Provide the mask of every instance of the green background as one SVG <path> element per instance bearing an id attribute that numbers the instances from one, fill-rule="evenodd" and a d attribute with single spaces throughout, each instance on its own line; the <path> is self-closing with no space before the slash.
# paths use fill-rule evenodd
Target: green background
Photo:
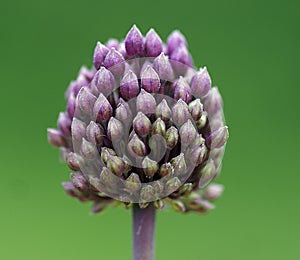
<path id="1" fill-rule="evenodd" d="M 300 96 L 299 83 L 300 34 L 299 27 L 299 1 L 256 0 L 248 1 L 149 1 L 97 1 L 19 0 L 15 1 L 0 1 L 0 26 L 1 138 L 0 163 L 1 167 L 0 194 L 0 259 L 131 259 L 131 213 L 121 208 L 111 208 L 100 216 L 89 216 L 90 205 L 83 205 L 65 195 L 60 184 L 68 178 L 69 170 L 59 160 L 58 150 L 47 144 L 46 127 L 55 127 L 58 113 L 65 108 L 64 92 L 70 80 L 74 79 L 82 63 L 90 66 L 94 47 L 97 40 L 104 42 L 110 37 L 123 38 L 135 22 L 144 34 L 153 26 L 164 40 L 173 29 L 179 29 L 186 35 L 192 55 L 197 66 L 207 65 L 215 85 L 219 86 L 225 105 L 225 114 L 230 130 L 230 138 L 224 160 L 222 173 L 218 181 L 226 186 L 225 194 L 218 200 L 216 210 L 205 216 L 193 214 L 183 215 L 169 211 L 157 213 L 157 259 L 300 259 L 299 236 L 300 209 L 299 204 L 299 100 Z"/>

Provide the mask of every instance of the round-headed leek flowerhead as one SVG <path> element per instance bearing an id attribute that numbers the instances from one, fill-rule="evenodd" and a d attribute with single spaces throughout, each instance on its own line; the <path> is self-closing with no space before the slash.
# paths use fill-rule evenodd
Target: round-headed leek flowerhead
<path id="1" fill-rule="evenodd" d="M 48 139 L 51 144 L 60 148 L 66 163 L 72 171 L 69 182 L 62 183 L 66 193 L 84 202 L 93 201 L 92 212 L 97 213 L 114 203 L 118 204 L 124 203 L 127 208 L 137 202 L 140 208 L 145 208 L 151 203 L 160 210 L 169 204 L 177 212 L 193 212 L 203 213 L 213 208 L 212 202 L 220 196 L 223 189 L 221 185 L 210 184 L 220 173 L 223 154 L 228 137 L 228 129 L 224 122 L 222 97 L 217 87 L 212 86 L 212 80 L 205 65 L 199 69 L 194 67 L 185 37 L 178 31 L 174 31 L 164 43 L 156 32 L 152 28 L 144 37 L 137 27 L 133 26 L 123 41 L 110 40 L 107 44 L 97 43 L 92 57 L 93 67 L 89 69 L 82 67 L 76 80 L 71 82 L 65 94 L 67 101 L 66 111 L 59 114 L 58 129 L 48 129 Z"/>

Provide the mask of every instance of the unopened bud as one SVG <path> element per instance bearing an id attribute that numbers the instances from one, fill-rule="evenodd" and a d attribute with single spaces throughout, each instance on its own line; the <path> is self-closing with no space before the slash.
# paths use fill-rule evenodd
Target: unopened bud
<path id="1" fill-rule="evenodd" d="M 148 185 L 144 186 L 141 190 L 140 194 L 140 198 L 141 202 L 149 202 L 153 200 L 154 197 L 155 199 L 155 192 L 154 188 L 150 185 Z"/>
<path id="2" fill-rule="evenodd" d="M 125 182 L 125 186 L 126 190 L 130 192 L 130 193 L 134 193 L 141 189 L 141 187 L 142 185 L 139 177 L 140 176 L 135 173 L 131 173 L 131 175 L 127 178 Z"/>
<path id="3" fill-rule="evenodd" d="M 192 94 L 196 97 L 203 97 L 207 94 L 211 87 L 211 79 L 209 75 L 206 67 L 205 67 L 202 69 L 194 75 L 191 81 L 191 90 Z"/>
<path id="4" fill-rule="evenodd" d="M 145 43 L 145 50 L 146 56 L 151 57 L 155 57 L 159 55 L 162 51 L 162 41 L 159 36 L 155 31 L 154 29 L 150 29 L 146 36 Z"/>
<path id="5" fill-rule="evenodd" d="M 94 117 L 95 118 L 99 121 L 107 120 L 111 118 L 113 111 L 113 109 L 111 105 L 105 96 L 101 93 L 100 94 L 96 102 L 95 103 L 93 111 Z"/>
<path id="6" fill-rule="evenodd" d="M 206 157 L 207 153 L 207 149 L 205 145 L 203 144 L 200 145 L 195 147 L 191 149 L 190 155 L 190 159 L 191 161 L 194 165 L 198 165 L 202 163 Z"/>
<path id="7" fill-rule="evenodd" d="M 128 55 L 133 56 L 142 56 L 144 53 L 144 40 L 142 35 L 139 29 L 138 29 L 135 24 L 128 33 L 125 39 L 125 47 Z"/>
<path id="8" fill-rule="evenodd" d="M 180 135 L 180 139 L 182 144 L 188 146 L 186 145 L 190 145 L 195 139 L 197 135 L 197 131 L 194 126 L 190 119 L 188 119 L 188 121 L 182 125 L 179 131 Z"/>
<path id="9" fill-rule="evenodd" d="M 209 144 L 210 149 L 220 148 L 225 145 L 227 141 L 229 136 L 228 127 L 226 126 L 222 127 L 220 127 L 220 128 L 214 131 L 208 136 L 207 140 L 208 146 Z"/>
<path id="10" fill-rule="evenodd" d="M 193 119 L 196 121 L 197 121 L 201 118 L 203 111 L 203 106 L 200 100 L 201 99 L 197 99 L 193 101 L 189 104 L 189 110 Z"/>
<path id="11" fill-rule="evenodd" d="M 92 113 L 94 105 L 96 101 L 96 97 L 85 87 L 83 87 L 79 92 L 78 96 L 77 97 L 77 106 L 80 110 L 81 111 L 86 114 L 89 115 Z"/>
<path id="12" fill-rule="evenodd" d="M 103 64 L 107 69 L 108 69 L 114 74 L 118 76 L 119 76 L 123 75 L 125 68 L 125 60 L 121 53 L 118 51 L 113 47 L 112 47 L 106 56 L 104 61 Z"/>
<path id="13" fill-rule="evenodd" d="M 121 176 L 123 172 L 125 166 L 123 160 L 117 156 L 109 156 L 106 164 L 108 169 L 113 173 L 118 176 Z"/>
<path id="14" fill-rule="evenodd" d="M 159 77 L 153 68 L 149 65 L 142 71 L 141 76 L 141 84 L 143 89 L 150 93 L 155 93 L 159 92 L 160 86 L 160 81 Z"/>
<path id="15" fill-rule="evenodd" d="M 154 175 L 158 170 L 158 166 L 157 162 L 152 160 L 147 156 L 146 156 L 143 161 L 142 163 L 142 167 L 144 172 L 147 177 L 149 177 L 149 178 L 154 176 Z"/>
<path id="16" fill-rule="evenodd" d="M 221 196 L 224 189 L 224 187 L 223 185 L 215 184 L 210 184 L 204 191 L 203 195 L 205 199 L 212 201 L 215 200 Z"/>
<path id="17" fill-rule="evenodd" d="M 166 132 L 165 136 L 166 142 L 168 149 L 173 149 L 176 145 L 178 141 L 179 137 L 178 130 L 173 126 L 171 126 Z"/>
<path id="18" fill-rule="evenodd" d="M 138 94 L 136 103 L 137 109 L 137 111 L 141 111 L 142 112 L 146 115 L 150 115 L 154 113 L 156 108 L 156 103 L 155 99 L 151 94 L 147 92 L 143 89 L 141 89 L 141 91 L 139 95 Z"/>
<path id="19" fill-rule="evenodd" d="M 147 116 L 141 112 L 138 112 L 137 116 L 134 118 L 133 123 L 133 127 L 136 133 L 140 136 L 145 136 L 149 134 L 151 129 L 151 122 Z"/>
<path id="20" fill-rule="evenodd" d="M 102 147 L 101 150 L 101 158 L 104 163 L 107 163 L 108 159 L 110 156 L 114 156 L 116 155 L 115 151 L 111 149 L 106 147 Z"/>
<path id="21" fill-rule="evenodd" d="M 174 77 L 174 73 L 168 57 L 162 52 L 158 57 L 154 59 L 153 63 L 153 67 L 159 76 L 161 80 L 167 81 L 171 81 Z"/>
<path id="22" fill-rule="evenodd" d="M 183 44 L 183 45 L 187 46 L 187 43 L 185 38 L 181 33 L 180 31 L 176 30 L 174 31 L 173 31 L 171 35 L 168 37 L 167 41 L 167 45 L 168 53 L 171 53 L 178 48 Z"/>
<path id="23" fill-rule="evenodd" d="M 67 159 L 67 163 L 69 168 L 74 171 L 79 171 L 81 166 L 82 166 L 83 162 L 84 162 L 82 157 L 79 155 L 75 153 L 72 152 L 68 154 Z"/>
<path id="24" fill-rule="evenodd" d="M 167 101 L 164 98 L 158 105 L 156 108 L 155 112 L 156 118 L 160 118 L 165 121 L 169 121 L 171 117 L 171 110 L 168 105 Z"/>
<path id="25" fill-rule="evenodd" d="M 185 206 L 183 202 L 179 200 L 173 200 L 171 204 L 173 209 L 177 212 L 181 212 L 182 213 L 186 211 L 186 210 Z"/>
<path id="26" fill-rule="evenodd" d="M 104 130 L 102 126 L 98 124 L 93 121 L 91 121 L 86 130 L 87 139 L 94 144 L 101 144 L 103 141 L 105 134 L 104 135 Z"/>
<path id="27" fill-rule="evenodd" d="M 78 174 L 71 173 L 70 175 L 70 179 L 73 184 L 78 190 L 82 191 L 86 191 L 88 188 L 88 184 L 85 178 L 81 173 L 76 173 Z"/>
<path id="28" fill-rule="evenodd" d="M 166 183 L 165 189 L 166 189 L 167 194 L 170 194 L 174 192 L 179 189 L 182 184 L 180 180 L 176 177 L 169 179 Z"/>
<path id="29" fill-rule="evenodd" d="M 176 175 L 180 175 L 185 174 L 187 170 L 187 166 L 185 160 L 184 155 L 182 152 L 181 154 L 171 160 L 171 163 L 174 169 L 174 174 Z"/>
<path id="30" fill-rule="evenodd" d="M 170 176 L 173 172 L 173 168 L 171 164 L 172 163 L 165 163 L 160 167 L 159 172 L 160 177 Z"/>
<path id="31" fill-rule="evenodd" d="M 216 174 L 216 169 L 214 163 L 215 162 L 211 159 L 207 161 L 205 165 L 201 170 L 200 173 L 201 175 L 199 183 L 199 187 L 201 188 L 208 184 L 211 181 L 215 178 Z"/>
<path id="32" fill-rule="evenodd" d="M 179 126 L 180 126 L 187 121 L 190 117 L 190 115 L 188 107 L 186 103 L 181 99 L 180 98 L 174 106 L 173 105 L 172 112 L 172 119 L 175 124 Z"/>
<path id="33" fill-rule="evenodd" d="M 192 97 L 189 85 L 188 84 L 184 78 L 180 76 L 180 77 L 175 84 L 174 97 L 175 100 L 177 100 L 181 99 L 187 103 L 189 103 L 192 99 Z"/>
<path id="34" fill-rule="evenodd" d="M 222 108 L 222 98 L 219 92 L 217 87 L 213 87 L 208 93 L 205 98 L 204 101 L 204 109 L 209 112 L 209 115 L 213 115 L 220 111 Z"/>
<path id="35" fill-rule="evenodd" d="M 120 90 L 122 97 L 128 100 L 137 96 L 140 90 L 140 89 L 137 77 L 135 73 L 131 70 L 129 70 L 124 76 L 121 81 L 120 86 Z"/>
<path id="36" fill-rule="evenodd" d="M 115 118 L 117 119 L 126 125 L 127 124 L 132 121 L 132 113 L 128 104 L 121 98 L 120 97 L 119 103 L 116 109 L 115 114 Z"/>
<path id="37" fill-rule="evenodd" d="M 95 48 L 94 53 L 93 60 L 94 66 L 97 70 L 101 66 L 105 58 L 105 57 L 109 51 L 109 49 L 104 45 L 100 42 L 98 42 Z"/>
<path id="38" fill-rule="evenodd" d="M 158 135 L 165 136 L 166 130 L 166 126 L 164 122 L 161 118 L 158 118 L 153 124 L 151 132 L 152 135 Z"/>
<path id="39" fill-rule="evenodd" d="M 59 115 L 58 122 L 58 126 L 63 135 L 68 136 L 70 136 L 71 132 L 71 120 L 68 115 L 69 114 L 61 112 Z"/>
<path id="40" fill-rule="evenodd" d="M 97 94 L 101 93 L 106 97 L 112 94 L 114 87 L 115 82 L 113 74 L 107 69 L 105 67 L 101 67 L 97 72 L 95 75 L 93 80 L 91 84 L 92 85 L 92 89 L 96 91 Z"/>
<path id="41" fill-rule="evenodd" d="M 66 142 L 61 132 L 61 131 L 54 129 L 47 128 L 48 136 L 48 142 L 54 146 L 58 147 L 65 146 L 66 144 Z"/>
<path id="42" fill-rule="evenodd" d="M 86 133 L 86 124 L 80 120 L 76 118 L 73 118 L 72 127 L 71 125 L 72 132 L 72 136 L 77 142 L 81 142 L 83 137 L 85 137 Z"/>
<path id="43" fill-rule="evenodd" d="M 135 157 L 138 156 L 142 157 L 146 155 L 147 154 L 147 150 L 145 145 L 139 138 L 135 133 L 134 135 L 130 141 L 129 141 L 128 145 L 128 149 L 131 155 Z"/>
<path id="44" fill-rule="evenodd" d="M 121 122 L 115 118 L 113 117 L 111 117 L 108 123 L 107 132 L 108 138 L 112 141 L 117 141 L 121 140 L 124 133 L 123 126 Z"/>
<path id="45" fill-rule="evenodd" d="M 95 145 L 90 142 L 88 142 L 84 137 L 82 140 L 81 151 L 84 157 L 88 159 L 93 159 L 97 156 L 98 152 L 98 151 Z"/>

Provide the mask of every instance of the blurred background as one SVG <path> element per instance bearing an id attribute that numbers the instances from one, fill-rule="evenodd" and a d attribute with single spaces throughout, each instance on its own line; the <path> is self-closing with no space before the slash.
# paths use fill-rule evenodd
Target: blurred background
<path id="1" fill-rule="evenodd" d="M 90 205 L 83 204 L 65 195 L 60 182 L 67 180 L 70 172 L 65 165 L 59 162 L 59 151 L 47 144 L 46 127 L 55 127 L 58 113 L 65 108 L 64 93 L 70 81 L 75 78 L 82 64 L 92 66 L 92 54 L 97 40 L 104 42 L 111 37 L 122 39 L 135 22 L 144 34 L 153 26 L 164 40 L 172 30 L 179 29 L 186 35 L 196 66 L 207 66 L 213 79 L 213 83 L 219 87 L 224 99 L 224 108 L 230 135 L 221 175 L 216 181 L 226 186 L 224 194 L 217 202 L 217 209 L 204 216 L 193 214 L 183 215 L 170 211 L 157 213 L 157 259 L 231 259 L 300 259 L 299 238 L 300 217 L 299 194 L 300 173 L 299 168 L 299 108 L 300 30 L 299 1 L 258 0 L 246 1 L 235 0 L 219 1 L 129 1 L 99 1 L 18 0 L 0 2 L 0 47 L 1 111 L 0 162 L 1 166 L 0 197 L 0 259 L 108 259 L 131 259 L 131 211 L 111 208 L 101 215 L 93 216 L 89 215 Z"/>

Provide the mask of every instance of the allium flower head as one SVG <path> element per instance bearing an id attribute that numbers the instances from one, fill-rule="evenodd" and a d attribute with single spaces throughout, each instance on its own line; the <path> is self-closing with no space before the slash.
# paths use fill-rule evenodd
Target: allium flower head
<path id="1" fill-rule="evenodd" d="M 151 201 L 159 210 L 169 203 L 177 212 L 187 212 L 192 211 L 202 213 L 214 208 L 211 202 L 221 196 L 222 186 L 209 183 L 219 175 L 225 146 L 228 136 L 228 128 L 224 123 L 222 98 L 217 87 L 212 87 L 212 81 L 206 66 L 199 69 L 194 68 L 186 39 L 179 31 L 173 31 L 165 45 L 153 28 L 144 36 L 137 27 L 133 26 L 123 41 L 110 40 L 105 44 L 97 42 L 92 59 L 94 65 L 92 69 L 82 67 L 76 80 L 71 82 L 66 94 L 67 102 L 66 112 L 60 112 L 58 120 L 58 129 L 48 129 L 48 139 L 51 144 L 60 148 L 64 159 L 72 171 L 69 182 L 63 183 L 64 190 L 71 196 L 83 201 L 93 201 L 93 213 L 101 212 L 109 204 L 122 202 L 128 207 L 138 202 L 141 208 L 147 207 Z"/>

